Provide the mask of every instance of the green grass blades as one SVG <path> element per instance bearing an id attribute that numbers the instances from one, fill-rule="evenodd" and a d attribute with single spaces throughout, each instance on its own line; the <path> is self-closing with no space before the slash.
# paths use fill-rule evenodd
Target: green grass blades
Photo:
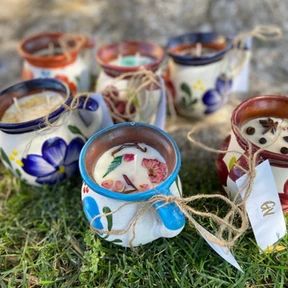
<path id="1" fill-rule="evenodd" d="M 288 282 L 288 249 L 277 253 L 267 254 L 260 254 L 250 231 L 243 236 L 233 250 L 234 255 L 246 273 L 242 274 L 218 257 L 192 227 L 186 226 L 184 230 L 179 236 L 172 239 L 160 239 L 142 247 L 133 249 L 123 248 L 100 239 L 92 233 L 82 211 L 80 195 L 81 184 L 80 177 L 74 181 L 49 188 L 33 188 L 22 183 L 1 167 L 0 198 L 0 287 L 104 287 L 227 287 L 284 287 Z M 213 163 L 201 166 L 193 161 L 184 161 L 181 172 L 184 196 L 196 193 L 212 192 L 220 189 Z M 204 207 L 221 212 L 224 208 L 218 203 L 204 203 L 200 201 L 196 207 L 200 209 Z M 212 222 L 196 219 L 208 228 L 213 227 Z M 288 237 L 279 242 L 288 248 Z"/>

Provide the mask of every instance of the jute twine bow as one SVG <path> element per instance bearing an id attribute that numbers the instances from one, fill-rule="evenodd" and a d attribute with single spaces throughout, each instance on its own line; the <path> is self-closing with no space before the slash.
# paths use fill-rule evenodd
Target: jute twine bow
<path id="1" fill-rule="evenodd" d="M 134 120 L 136 116 L 141 111 L 146 111 L 149 100 L 149 95 L 145 94 L 150 91 L 161 87 L 160 82 L 160 78 L 152 71 L 143 68 L 139 71 L 131 72 L 124 73 L 114 79 L 111 84 L 106 87 L 102 92 L 104 99 L 108 105 L 110 109 L 111 116 L 118 122 L 124 122 Z M 126 101 L 125 109 L 124 113 L 120 113 L 115 104 L 119 101 Z M 127 80 L 127 85 L 123 88 L 119 88 L 119 82 L 124 81 L 122 80 Z"/>
<path id="2" fill-rule="evenodd" d="M 273 25 L 259 25 L 249 31 L 240 33 L 234 38 L 233 43 L 233 49 L 227 54 L 231 54 L 228 57 L 232 60 L 229 68 L 231 77 L 236 77 L 241 71 L 246 61 L 249 54 L 244 50 L 247 41 L 250 37 L 262 40 L 263 41 L 273 41 L 281 39 L 283 35 L 283 33 L 280 27 Z"/>
<path id="3" fill-rule="evenodd" d="M 131 230 L 132 236 L 129 240 L 129 246 L 133 247 L 133 241 L 136 236 L 136 225 L 143 215 L 149 211 L 153 207 L 155 203 L 162 203 L 155 209 L 159 209 L 167 204 L 174 203 L 186 217 L 189 225 L 196 228 L 196 230 L 203 233 L 202 226 L 195 220 L 195 216 L 212 220 L 218 227 L 215 234 L 206 233 L 205 237 L 207 240 L 224 247 L 233 247 L 235 243 L 245 232 L 249 227 L 249 222 L 245 207 L 247 200 L 253 189 L 253 185 L 256 175 L 256 167 L 258 163 L 258 159 L 261 152 L 276 142 L 280 136 L 280 132 L 276 134 L 273 140 L 268 144 L 262 148 L 255 151 L 255 147 L 243 136 L 247 144 L 247 149 L 243 152 L 231 150 L 223 150 L 215 149 L 195 139 L 195 133 L 204 125 L 201 125 L 196 128 L 191 129 L 187 135 L 187 139 L 193 144 L 206 151 L 218 154 L 231 153 L 237 154 L 244 157 L 247 162 L 247 169 L 243 167 L 236 162 L 234 165 L 247 174 L 247 181 L 238 193 L 235 199 L 230 200 L 225 196 L 217 193 L 209 194 L 198 194 L 188 197 L 167 196 L 162 194 L 155 187 L 155 195 L 146 201 L 136 202 L 128 202 L 121 205 L 116 209 L 110 212 L 96 215 L 90 222 L 90 226 L 93 231 L 99 234 L 114 235 L 123 235 Z M 135 205 L 135 203 L 143 204 L 132 217 L 126 228 L 122 229 L 103 230 L 97 229 L 93 226 L 95 220 L 115 214 L 126 206 Z M 223 218 L 214 213 L 200 211 L 188 205 L 199 200 L 220 200 L 227 204 L 230 208 Z M 240 193 L 242 200 L 236 203 L 235 201 Z M 233 124 L 234 131 L 240 132 L 239 128 Z M 235 222 L 240 223 L 240 225 L 236 225 Z M 278 126 L 281 127 L 282 123 Z"/>
<path id="4" fill-rule="evenodd" d="M 248 229 L 248 221 L 244 212 L 234 203 L 226 197 L 220 194 L 199 194 L 184 198 L 175 196 L 167 196 L 162 194 L 155 188 L 156 195 L 146 201 L 136 202 L 127 202 L 110 212 L 96 215 L 90 222 L 90 226 L 93 231 L 99 234 L 114 235 L 122 235 L 127 233 L 131 228 L 132 236 L 129 240 L 129 246 L 133 247 L 133 242 L 136 236 L 136 225 L 141 218 L 146 213 L 157 203 L 162 203 L 155 209 L 160 209 L 167 204 L 174 203 L 186 217 L 190 226 L 194 226 L 197 230 L 200 225 L 194 218 L 196 216 L 203 218 L 207 218 L 211 220 L 220 227 L 215 237 L 214 235 L 207 234 L 206 238 L 210 241 L 216 244 L 227 247 L 232 247 L 240 236 Z M 135 203 L 143 203 L 142 207 L 138 209 L 131 219 L 126 228 L 122 229 L 103 230 L 97 229 L 93 225 L 94 221 L 102 217 L 106 217 L 114 214 L 121 210 L 125 207 L 131 205 L 135 205 Z M 231 207 L 224 219 L 213 213 L 200 211 L 187 204 L 206 199 L 221 200 Z M 236 215 L 241 222 L 240 228 L 234 223 Z"/>

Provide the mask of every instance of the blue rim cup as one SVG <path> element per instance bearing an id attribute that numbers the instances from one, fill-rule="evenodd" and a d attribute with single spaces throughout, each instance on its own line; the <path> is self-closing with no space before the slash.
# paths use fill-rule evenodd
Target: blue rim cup
<path id="1" fill-rule="evenodd" d="M 91 190 L 105 197 L 123 201 L 133 202 L 146 201 L 156 195 L 164 195 L 168 196 L 172 195 L 170 187 L 175 181 L 180 169 L 181 163 L 181 155 L 176 143 L 169 134 L 158 128 L 149 124 L 134 122 L 127 122 L 118 124 L 100 131 L 89 138 L 81 151 L 79 161 L 80 172 L 83 180 Z M 138 192 L 127 194 L 112 191 L 104 188 L 97 184 L 93 178 L 93 174 L 95 166 L 98 160 L 104 152 L 115 146 L 121 145 L 126 143 L 144 143 L 156 149 L 164 158 L 168 167 L 169 176 L 155 188 L 142 192 Z M 181 228 L 185 225 L 185 217 L 178 207 L 175 203 L 171 203 L 164 205 L 162 201 L 153 204 L 157 212 L 165 227 L 170 230 L 177 230 Z"/>
<path id="2" fill-rule="evenodd" d="M 29 132 L 43 128 L 47 126 L 47 120 L 51 123 L 55 122 L 66 110 L 66 107 L 70 105 L 72 101 L 73 97 L 68 87 L 64 84 L 58 80 L 51 78 L 39 78 L 20 82 L 9 87 L 5 89 L 0 92 L 0 120 L 6 110 L 13 104 L 13 97 L 18 99 L 38 93 L 46 91 L 50 91 L 55 92 L 62 96 L 65 100 L 63 105 L 61 105 L 49 114 L 47 119 L 44 117 L 37 118 L 32 120 L 18 123 L 10 123 L 0 122 L 0 130 L 6 133 L 11 134 L 17 134 Z M 99 106 L 97 102 L 90 97 L 87 102 L 87 96 L 83 94 L 79 98 L 77 109 L 81 110 L 90 111 L 96 111 Z"/>
<path id="3" fill-rule="evenodd" d="M 55 184 L 73 175 L 74 171 L 78 171 L 78 158 L 74 160 L 77 150 L 78 156 L 87 136 L 92 135 L 87 129 L 82 114 L 85 114 L 86 118 L 92 119 L 91 124 L 88 128 L 90 128 L 94 120 L 98 122 L 98 117 L 95 112 L 100 107 L 97 100 L 91 97 L 87 99 L 86 95 L 79 96 L 77 106 L 73 104 L 76 113 L 71 124 L 66 118 L 63 122 L 69 132 L 61 133 L 57 130 L 51 127 L 51 133 L 41 136 L 39 132 L 39 147 L 41 151 L 35 151 L 35 146 L 30 146 L 31 140 L 38 136 L 32 132 L 38 131 L 57 121 L 67 110 L 67 106 L 71 106 L 73 98 L 68 86 L 59 81 L 51 78 L 41 78 L 20 82 L 0 91 L 0 120 L 5 112 L 13 103 L 13 98 L 20 99 L 39 93 L 47 91 L 54 92 L 63 97 L 63 104 L 53 110 L 49 115 L 18 123 L 12 123 L 0 122 L 0 128 L 1 138 L 0 145 L 1 159 L 5 166 L 13 172 L 17 176 L 33 185 L 50 184 Z M 25 174 L 20 174 L 19 165 L 11 162 L 7 156 L 8 154 L 6 150 L 13 150 L 13 148 L 22 149 L 23 145 L 30 148 L 25 152 L 26 158 L 26 165 L 22 163 L 21 167 Z M 81 124 L 81 136 L 77 135 L 70 130 L 68 126 L 79 120 Z M 71 169 L 67 173 L 59 172 L 60 176 L 57 174 L 61 165 L 58 163 L 67 163 Z M 45 181 L 40 183 L 38 177 L 47 178 Z M 74 153 L 71 159 L 67 156 L 69 150 L 71 156 Z M 54 178 L 55 174 L 59 176 L 57 182 Z M 48 173 L 43 167 L 49 167 Z M 48 147 L 51 154 L 47 155 Z M 69 161 L 73 159 L 73 165 Z M 72 140 L 69 144 L 65 142 Z M 43 156 L 44 149 L 46 157 Z M 23 160 L 22 151 L 20 154 Z M 48 164 L 43 165 L 44 161 Z M 56 182 L 52 183 L 53 178 Z M 71 166 L 76 169 L 72 170 Z M 38 176 L 42 173 L 45 175 Z M 38 167 L 42 166 L 42 170 Z"/>
<path id="4" fill-rule="evenodd" d="M 193 33 L 188 33 L 173 37 L 169 38 L 166 47 L 168 55 L 172 58 L 174 62 L 183 65 L 193 65 L 197 66 L 204 65 L 216 62 L 222 59 L 225 55 L 232 47 L 232 39 L 229 37 L 225 37 L 214 32 L 197 32 Z M 200 56 L 193 55 L 192 54 L 184 52 L 196 46 L 197 42 L 201 44 L 203 48 L 208 48 L 213 50 L 213 52 L 204 54 Z"/>

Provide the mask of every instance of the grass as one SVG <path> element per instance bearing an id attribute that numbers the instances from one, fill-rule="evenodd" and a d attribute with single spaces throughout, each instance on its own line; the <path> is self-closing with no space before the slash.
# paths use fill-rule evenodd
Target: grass
<path id="1" fill-rule="evenodd" d="M 197 234 L 193 228 L 187 226 L 180 235 L 172 239 L 160 239 L 142 247 L 132 250 L 119 247 L 100 239 L 91 233 L 82 211 L 80 196 L 80 179 L 51 188 L 37 188 L 28 186 L 13 177 L 1 167 L 0 194 L 0 287 L 134 287 L 272 287 L 288 287 L 288 250 L 271 254 L 260 254 L 250 230 L 242 237 L 233 250 L 236 258 L 245 271 L 243 275 L 221 259 L 210 249 L 202 238 Z M 185 196 L 190 195 L 192 191 L 209 192 L 219 189 L 216 173 L 211 167 L 199 167 L 195 163 L 186 161 L 183 165 L 181 172 Z M 280 242 L 288 248 L 288 237 Z M 216 208 L 221 209 L 216 203 Z"/>

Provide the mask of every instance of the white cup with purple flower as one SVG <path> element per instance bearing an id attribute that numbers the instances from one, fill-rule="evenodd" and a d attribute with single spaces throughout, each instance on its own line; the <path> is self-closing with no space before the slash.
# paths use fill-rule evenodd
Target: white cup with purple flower
<path id="1" fill-rule="evenodd" d="M 167 85 L 174 100 L 177 112 L 181 115 L 186 117 L 197 118 L 212 113 L 220 108 L 227 101 L 228 95 L 232 87 L 232 77 L 230 72 L 231 64 L 227 56 L 227 52 L 232 49 L 232 39 L 212 32 L 202 33 L 190 33 L 170 38 L 167 45 L 167 52 L 170 57 L 166 75 Z"/>

